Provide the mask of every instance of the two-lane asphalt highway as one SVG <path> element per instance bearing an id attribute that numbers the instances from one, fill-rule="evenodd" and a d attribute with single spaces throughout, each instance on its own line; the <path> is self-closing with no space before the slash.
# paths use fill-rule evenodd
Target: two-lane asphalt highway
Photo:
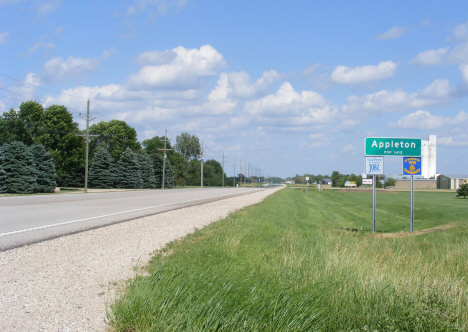
<path id="1" fill-rule="evenodd" d="M 206 188 L 202 189 L 182 189 L 114 192 L 79 194 L 43 195 L 0 197 L 0 251 L 57 237 L 158 213 L 175 209 L 204 203 L 261 190 L 256 188 Z"/>

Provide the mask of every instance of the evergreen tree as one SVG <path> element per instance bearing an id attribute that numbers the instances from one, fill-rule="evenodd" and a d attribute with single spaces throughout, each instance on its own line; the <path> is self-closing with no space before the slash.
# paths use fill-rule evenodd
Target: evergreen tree
<path id="1" fill-rule="evenodd" d="M 9 144 L 5 144 L 1 146 L 0 147 L 0 193 L 4 193 L 7 192 L 6 179 L 6 170 L 5 172 L 3 168 L 4 164 L 4 148 L 5 150 L 8 146 L 9 148 Z"/>
<path id="2" fill-rule="evenodd" d="M 36 187 L 36 172 L 34 166 L 34 160 L 32 155 L 27 146 L 21 142 L 13 142 L 9 144 L 5 144 L 2 148 L 2 168 L 4 172 L 4 185 L 0 184 L 1 187 L 9 193 L 33 193 Z"/>
<path id="3" fill-rule="evenodd" d="M 91 165 L 89 170 L 88 181 L 89 186 L 93 188 L 112 188 L 114 183 L 114 174 L 113 161 L 112 157 L 105 147 L 101 146 L 94 154 Z"/>
<path id="4" fill-rule="evenodd" d="M 128 147 L 122 154 L 117 164 L 117 172 L 115 184 L 117 188 L 128 188 L 137 189 L 141 188 L 142 181 L 141 178 L 141 173 L 139 164 L 138 159 L 134 152 L 133 153 Z"/>
<path id="5" fill-rule="evenodd" d="M 174 171 L 171 163 L 169 159 L 166 159 L 165 170 L 165 188 L 173 188 L 174 186 L 175 181 L 174 176 Z"/>
<path id="6" fill-rule="evenodd" d="M 62 185 L 66 187 L 77 187 L 81 188 L 84 187 L 84 167 L 81 169 L 73 169 L 71 170 L 65 175 L 60 179 L 60 185 Z"/>
<path id="7" fill-rule="evenodd" d="M 36 144 L 30 147 L 30 151 L 33 157 L 34 161 L 34 165 L 36 172 L 36 192 L 48 193 L 53 192 L 56 186 L 56 177 L 55 166 L 51 154 L 45 149 L 43 145 Z"/>
<path id="8" fill-rule="evenodd" d="M 140 167 L 141 176 L 142 182 L 142 188 L 147 189 L 152 189 L 156 188 L 156 180 L 152 161 L 150 157 L 144 152 L 142 153 L 137 154 Z"/>
<path id="9" fill-rule="evenodd" d="M 163 165 L 163 155 L 159 153 L 154 153 L 149 156 L 152 160 L 156 182 L 156 188 L 162 188 L 162 181 L 163 171 L 162 173 Z M 174 185 L 174 171 L 172 166 L 168 158 L 166 158 L 165 167 L 165 188 L 172 188 Z"/>

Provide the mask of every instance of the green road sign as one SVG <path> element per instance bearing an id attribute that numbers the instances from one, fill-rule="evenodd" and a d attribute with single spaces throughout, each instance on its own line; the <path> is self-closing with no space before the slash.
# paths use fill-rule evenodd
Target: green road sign
<path id="1" fill-rule="evenodd" d="M 377 138 L 365 138 L 365 156 L 398 156 L 413 157 L 417 157 L 421 156 L 421 139 L 411 138 L 384 138 L 381 137 Z"/>

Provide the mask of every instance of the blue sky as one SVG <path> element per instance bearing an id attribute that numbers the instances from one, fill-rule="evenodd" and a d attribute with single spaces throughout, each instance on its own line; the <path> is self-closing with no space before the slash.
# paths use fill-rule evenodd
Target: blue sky
<path id="1" fill-rule="evenodd" d="M 426 139 L 429 134 L 437 135 L 437 172 L 445 174 L 467 174 L 468 147 L 468 1 L 361 1 L 357 4 L 349 1 L 318 2 L 306 1 L 251 1 L 131 0 L 110 3 L 85 1 L 0 0 L 0 113 L 18 107 L 21 101 L 33 99 L 47 106 L 59 103 L 68 107 L 83 128 L 84 123 L 77 114 L 86 110 L 86 99 L 91 98 L 91 113 L 99 115 L 95 121 L 123 120 L 136 129 L 140 140 L 163 134 L 166 128 L 172 140 L 183 131 L 198 135 L 207 147 L 207 158 L 220 160 L 223 150 L 227 156 L 226 173 L 232 175 L 233 159 L 246 161 L 270 175 L 283 177 L 306 173 L 330 174 L 334 171 L 359 174 L 364 171 L 364 137 L 413 137 Z M 390 174 L 401 173 L 401 158 L 386 158 L 385 169 Z"/>

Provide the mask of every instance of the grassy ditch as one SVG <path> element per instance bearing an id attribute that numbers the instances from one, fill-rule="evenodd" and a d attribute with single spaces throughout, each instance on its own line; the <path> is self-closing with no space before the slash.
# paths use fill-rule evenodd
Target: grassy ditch
<path id="1" fill-rule="evenodd" d="M 466 278 L 468 271 L 467 253 L 468 249 L 468 200 L 455 199 L 453 194 L 441 193 L 415 193 L 415 233 L 409 235 L 409 193 L 399 192 L 377 195 L 377 234 L 373 236 L 371 222 L 372 194 L 337 191 L 309 191 L 308 195 L 301 191 L 284 189 L 257 205 L 246 208 L 183 239 L 172 243 L 154 257 L 148 268 L 151 275 L 147 277 L 136 277 L 118 301 L 112 305 L 109 316 L 112 328 L 116 331 L 414 331 L 468 331 L 468 286 Z M 421 232 L 429 229 L 438 231 Z"/>

